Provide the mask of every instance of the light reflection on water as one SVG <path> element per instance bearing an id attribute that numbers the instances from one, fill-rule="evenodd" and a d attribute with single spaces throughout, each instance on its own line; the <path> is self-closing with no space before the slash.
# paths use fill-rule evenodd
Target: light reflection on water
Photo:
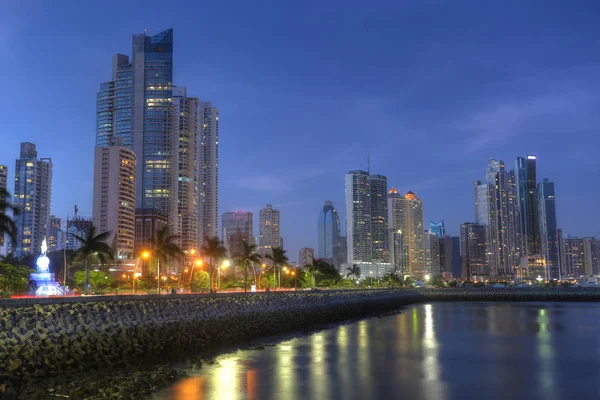
<path id="1" fill-rule="evenodd" d="M 569 303 L 435 303 L 410 307 L 396 315 L 359 321 L 288 340 L 262 350 L 243 350 L 217 358 L 217 363 L 192 372 L 197 375 L 183 379 L 158 397 L 165 400 L 262 399 L 392 399 L 396 398 L 437 400 L 454 399 L 495 399 L 516 398 L 539 399 L 600 399 L 600 391 L 595 383 L 600 369 L 600 307 L 593 304 Z"/>

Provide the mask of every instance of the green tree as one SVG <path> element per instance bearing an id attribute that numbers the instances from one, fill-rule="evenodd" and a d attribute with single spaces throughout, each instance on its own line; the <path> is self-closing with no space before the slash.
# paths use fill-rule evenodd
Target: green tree
<path id="1" fill-rule="evenodd" d="M 448 281 L 448 286 L 453 288 L 457 287 L 458 284 L 456 280 L 454 280 L 449 282 Z"/>
<path id="2" fill-rule="evenodd" d="M 282 266 L 288 263 L 288 258 L 284 249 L 280 247 L 273 247 L 271 254 L 267 254 L 265 258 L 270 260 L 273 263 L 274 281 L 278 283 L 279 288 L 280 284 L 281 276 L 280 278 L 281 270 Z"/>
<path id="3" fill-rule="evenodd" d="M 100 290 L 108 288 L 113 286 L 116 280 L 109 274 L 102 271 L 91 270 L 93 271 L 87 271 L 87 273 L 83 271 L 77 271 L 74 275 L 75 283 L 78 285 L 86 285 L 87 289 L 88 283 L 96 290 Z"/>
<path id="4" fill-rule="evenodd" d="M 16 240 L 17 228 L 16 224 L 11 216 L 7 215 L 7 211 L 12 211 L 12 215 L 16 217 L 19 213 L 19 210 L 13 206 L 10 200 L 11 194 L 5 189 L 0 189 L 0 237 L 8 236 L 13 246 L 16 244 Z"/>
<path id="5" fill-rule="evenodd" d="M 23 292 L 27 291 L 29 281 L 29 277 L 32 271 L 31 269 L 26 266 L 15 263 L 0 262 L 0 290 L 8 293 L 13 292 Z"/>
<path id="6" fill-rule="evenodd" d="M 414 281 L 409 277 L 407 277 L 404 281 L 404 283 L 405 287 L 409 288 L 413 287 L 414 283 Z"/>
<path id="7" fill-rule="evenodd" d="M 161 282 L 160 269 L 161 260 L 166 263 L 170 256 L 171 257 L 178 258 L 184 255 L 183 251 L 176 242 L 178 236 L 169 234 L 168 226 L 164 226 L 157 231 L 155 235 L 151 238 L 149 249 L 151 254 L 155 259 L 157 264 L 157 290 L 160 295 L 160 286 Z"/>
<path id="8" fill-rule="evenodd" d="M 85 293 L 89 295 L 89 285 L 90 281 L 89 278 L 90 274 L 89 265 L 91 257 L 96 256 L 100 263 L 104 264 L 113 258 L 113 254 L 111 248 L 105 241 L 110 237 L 111 232 L 104 232 L 96 235 L 96 227 L 92 224 L 84 238 L 77 235 L 73 234 L 74 238 L 81 242 L 81 246 L 77 252 L 78 257 L 85 261 Z"/>
<path id="9" fill-rule="evenodd" d="M 242 253 L 234 256 L 234 262 L 238 265 L 242 267 L 244 271 L 244 292 L 248 291 L 247 290 L 247 269 L 251 268 L 253 272 L 254 279 L 256 279 L 256 275 L 254 271 L 254 266 L 261 262 L 261 258 L 256 252 L 256 244 L 249 244 L 245 241 L 243 241 L 243 248 Z"/>
<path id="10" fill-rule="evenodd" d="M 192 280 L 190 284 L 190 289 L 194 292 L 206 291 L 210 289 L 210 274 L 203 270 L 199 270 L 194 272 Z"/>
<path id="11" fill-rule="evenodd" d="M 223 245 L 221 241 L 216 236 L 211 238 L 207 238 L 205 244 L 202 248 L 203 255 L 209 259 L 210 292 L 212 292 L 214 288 L 214 284 L 213 261 L 218 261 L 225 258 L 227 253 L 227 249 Z"/>
<path id="12" fill-rule="evenodd" d="M 355 264 L 352 264 L 352 267 L 348 267 L 347 269 L 348 273 L 346 274 L 346 278 L 349 278 L 351 275 L 353 278 L 353 280 L 357 280 L 360 279 L 361 274 L 361 270 L 360 267 Z"/>
<path id="13" fill-rule="evenodd" d="M 434 275 L 430 280 L 428 283 L 429 286 L 440 288 L 444 286 L 444 283 L 442 278 L 441 275 Z"/>

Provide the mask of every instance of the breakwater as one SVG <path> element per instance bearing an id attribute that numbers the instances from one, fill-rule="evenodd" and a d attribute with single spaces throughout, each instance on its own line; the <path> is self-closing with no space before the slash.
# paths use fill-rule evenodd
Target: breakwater
<path id="1" fill-rule="evenodd" d="M 42 394 L 33 396 L 28 388 L 34 387 L 39 392 L 47 389 L 38 382 L 51 382 L 59 376 L 85 374 L 95 371 L 137 370 L 143 367 L 184 359 L 193 354 L 204 354 L 227 345 L 242 344 L 261 337 L 302 330 L 347 320 L 393 311 L 405 305 L 421 302 L 456 301 L 600 301 L 600 290 L 579 288 L 528 288 L 524 289 L 443 289 L 318 291 L 275 293 L 255 293 L 228 295 L 123 296 L 88 298 L 0 300 L 0 393 L 29 393 L 26 397 L 13 398 L 44 398 Z M 161 372 L 151 371 L 136 377 L 126 391 L 136 396 L 142 385 L 148 386 L 147 391 L 153 391 L 153 384 L 147 384 L 144 375 L 151 381 L 167 382 L 177 377 L 177 371 L 168 369 Z M 75 381 L 68 392 L 71 398 L 83 398 L 111 387 L 110 380 L 84 391 Z M 108 391 L 105 398 L 130 398 L 124 395 Z"/>

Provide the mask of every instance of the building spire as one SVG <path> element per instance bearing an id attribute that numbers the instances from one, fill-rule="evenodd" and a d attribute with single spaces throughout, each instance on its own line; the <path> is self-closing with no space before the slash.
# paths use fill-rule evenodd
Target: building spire
<path id="1" fill-rule="evenodd" d="M 370 155 L 368 152 L 367 157 L 367 164 L 369 176 L 371 173 L 371 166 L 370 159 Z"/>

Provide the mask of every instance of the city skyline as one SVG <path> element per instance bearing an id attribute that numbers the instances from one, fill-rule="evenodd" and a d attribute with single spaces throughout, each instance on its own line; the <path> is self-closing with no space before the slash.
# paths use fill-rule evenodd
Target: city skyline
<path id="1" fill-rule="evenodd" d="M 432 47 L 416 24 L 403 43 L 409 55 L 421 55 L 420 64 L 413 57 L 386 55 L 384 49 L 391 39 L 369 36 L 384 41 L 371 49 L 361 42 L 343 45 L 353 34 L 337 15 L 326 24 L 310 14 L 318 9 L 312 5 L 292 19 L 289 29 L 278 25 L 283 37 L 293 38 L 293 25 L 312 22 L 316 24 L 315 36 L 328 32 L 327 24 L 340 28 L 341 37 L 332 37 L 332 56 L 317 64 L 323 46 L 308 50 L 300 67 L 311 70 L 305 73 L 293 66 L 291 52 L 298 50 L 298 41 L 286 42 L 291 51 L 271 66 L 273 73 L 265 74 L 262 62 L 269 53 L 259 51 L 256 59 L 247 55 L 256 49 L 253 36 L 241 37 L 239 29 L 223 35 L 238 19 L 220 25 L 209 22 L 221 39 L 196 55 L 192 21 L 167 10 L 165 20 L 136 9 L 135 21 L 118 15 L 115 22 L 129 21 L 107 35 L 97 35 L 101 17 L 114 7 L 97 8 L 99 19 L 82 26 L 75 17 L 76 7 L 60 14 L 45 4 L 28 17 L 28 10 L 15 3 L 9 7 L 7 16 L 26 23 L 12 27 L 1 43 L 15 62 L 2 67 L 10 77 L 26 72 L 33 82 L 6 82 L 16 98 L 0 100 L 8 115 L 13 115 L 1 133 L 5 144 L 0 151 L 0 163 L 9 166 L 9 181 L 15 178 L 13 165 L 21 140 L 37 144 L 40 153 L 54 161 L 52 212 L 63 220 L 77 203 L 83 216 L 92 217 L 92 162 L 95 98 L 98 82 L 105 82 L 113 53 L 129 54 L 131 35 L 146 28 L 151 35 L 173 26 L 177 42 L 174 78 L 200 98 L 212 100 L 227 117 L 219 155 L 220 179 L 219 211 L 247 210 L 256 214 L 268 202 L 281 211 L 281 235 L 292 259 L 301 247 L 317 248 L 314 216 L 327 198 L 340 208 L 340 219 L 344 221 L 342 175 L 353 168 L 366 168 L 366 153 L 370 153 L 374 170 L 386 176 L 402 193 L 411 190 L 426 202 L 424 221 L 445 220 L 448 233 L 457 237 L 461 222 L 473 221 L 472 180 L 483 176 L 484 165 L 489 158 L 505 160 L 509 170 L 516 157 L 535 153 L 540 163 L 537 177 L 551 177 L 559 196 L 556 211 L 564 236 L 600 237 L 598 218 L 594 206 L 599 190 L 593 185 L 578 185 L 576 181 L 595 181 L 600 165 L 591 150 L 599 145 L 595 131 L 600 122 L 592 115 L 600 85 L 596 55 L 598 46 L 580 31 L 591 28 L 591 13 L 582 6 L 568 10 L 579 20 L 580 30 L 567 36 L 584 47 L 571 47 L 564 41 L 546 42 L 546 51 L 531 51 L 534 45 L 550 28 L 559 32 L 569 27 L 550 23 L 552 15 L 564 12 L 550 5 L 540 20 L 516 21 L 510 34 L 502 39 L 507 50 L 497 56 L 485 51 L 489 64 L 478 63 L 467 56 L 478 43 L 460 41 L 455 35 L 444 35 L 443 26 L 433 33 L 441 45 Z M 406 73 L 411 79 L 400 81 L 385 70 L 358 88 L 345 79 L 357 71 L 345 64 L 349 54 L 364 50 Z M 81 50 L 47 58 L 43 68 L 32 56 L 48 56 L 47 49 L 37 54 L 37 36 L 56 37 L 59 31 L 48 20 L 61 22 L 63 46 Z M 68 100 L 53 103 L 53 110 L 40 109 L 32 119 L 19 107 L 31 91 L 48 98 L 62 80 L 61 92 Z M 480 14 L 490 28 L 479 36 L 483 43 L 494 38 L 493 30 L 500 23 L 487 16 L 489 11 L 502 15 L 515 10 L 508 5 L 504 11 L 491 5 L 491 11 L 475 8 L 464 19 Z M 348 120 L 346 110 L 358 105 L 375 115 L 375 125 Z M 325 107 L 328 116 L 310 128 L 300 127 L 305 114 Z M 376 14 L 350 16 L 364 25 L 377 21 L 395 33 L 394 24 Z M 442 76 L 430 76 L 449 52 L 459 49 L 464 56 L 452 60 Z M 423 124 L 424 101 L 436 103 L 434 118 L 441 126 Z M 266 25 L 253 35 L 262 35 L 276 23 L 243 5 L 239 6 Z M 409 7 L 383 7 L 402 21 L 416 14 Z M 416 151 L 398 160 L 390 150 L 403 141 Z M 327 158 L 310 151 L 317 137 L 331 150 Z M 463 9 L 440 4 L 440 12 L 457 21 Z M 508 53 L 522 62 L 509 66 L 498 62 Z M 284 47 L 275 39 L 267 40 L 267 50 L 278 51 Z M 209 5 L 204 15 L 216 15 L 224 6 Z M 476 62 L 475 69 L 462 76 L 459 67 Z M 312 98 L 317 91 L 325 96 L 312 105 L 303 99 Z M 427 152 L 433 161 L 414 168 Z M 246 115 L 260 120 L 254 127 L 245 123 Z M 470 84 L 466 94 L 456 90 L 468 80 Z M 403 95 L 391 94 L 414 81 Z M 563 141 L 563 135 L 577 135 L 578 141 Z M 271 13 L 282 13 L 289 9 L 278 5 Z M 290 66 L 294 80 L 281 73 Z M 421 74 L 414 72 L 424 65 L 430 67 Z M 361 62 L 355 68 L 374 70 Z M 22 29 L 32 30 L 30 35 L 20 35 Z M 323 77 L 307 85 L 317 73 Z M 258 110 L 272 108 L 264 117 Z M 335 7 L 328 5 L 323 12 L 333 12 Z M 208 57 L 212 50 L 221 57 Z M 443 137 L 452 137 L 450 147 Z M 235 52 L 246 45 L 247 51 Z M 281 154 L 273 150 L 283 146 Z"/>

